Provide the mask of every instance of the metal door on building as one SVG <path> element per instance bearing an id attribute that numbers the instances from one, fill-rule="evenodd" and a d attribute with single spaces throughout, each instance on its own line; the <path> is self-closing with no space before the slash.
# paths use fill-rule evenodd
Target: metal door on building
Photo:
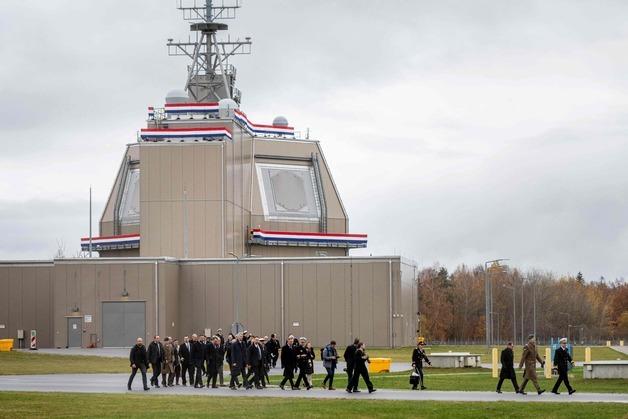
<path id="1" fill-rule="evenodd" d="M 67 319 L 68 323 L 68 331 L 67 335 L 68 337 L 68 341 L 67 345 L 69 348 L 80 347 L 82 346 L 82 318 L 78 317 L 71 317 Z"/>
<path id="2" fill-rule="evenodd" d="M 140 337 L 145 338 L 146 329 L 145 316 L 145 302 L 103 302 L 102 309 L 102 347 L 130 347 L 134 345 L 137 338 Z"/>

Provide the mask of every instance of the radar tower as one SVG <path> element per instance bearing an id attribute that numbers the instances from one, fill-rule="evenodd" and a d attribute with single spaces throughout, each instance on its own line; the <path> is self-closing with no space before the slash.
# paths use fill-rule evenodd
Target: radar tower
<path id="1" fill-rule="evenodd" d="M 182 11 L 183 19 L 192 22 L 189 29 L 194 33 L 187 42 L 183 41 L 176 42 L 168 38 L 168 54 L 172 56 L 188 56 L 192 61 L 189 66 L 185 88 L 191 99 L 197 102 L 217 101 L 226 98 L 234 99 L 239 105 L 241 98 L 241 92 L 235 87 L 236 73 L 235 67 L 228 62 L 231 56 L 251 53 L 251 37 L 233 40 L 228 36 L 226 40 L 217 40 L 216 32 L 228 30 L 228 25 L 217 21 L 222 20 L 235 19 L 237 10 L 241 7 L 241 0 L 179 0 L 177 8 Z"/>

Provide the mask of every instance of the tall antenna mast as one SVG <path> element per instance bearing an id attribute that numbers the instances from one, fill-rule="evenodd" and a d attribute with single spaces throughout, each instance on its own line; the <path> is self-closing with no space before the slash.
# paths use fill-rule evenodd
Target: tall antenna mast
<path id="1" fill-rule="evenodd" d="M 200 102 L 214 101 L 229 97 L 240 104 L 241 92 L 235 87 L 236 71 L 235 67 L 229 63 L 229 58 L 235 55 L 251 54 L 251 38 L 231 40 L 228 36 L 226 40 L 217 40 L 216 33 L 228 29 L 228 25 L 216 21 L 236 18 L 236 10 L 241 7 L 241 0 L 179 0 L 177 8 L 182 11 L 183 19 L 191 22 L 190 29 L 194 34 L 188 41 L 173 42 L 173 38 L 168 40 L 168 54 L 172 56 L 188 56 L 192 61 L 188 68 L 188 72 L 185 89 L 193 100 Z"/>

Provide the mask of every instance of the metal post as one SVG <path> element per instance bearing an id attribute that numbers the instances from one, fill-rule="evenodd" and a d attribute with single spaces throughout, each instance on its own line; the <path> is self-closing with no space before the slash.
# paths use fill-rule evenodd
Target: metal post
<path id="1" fill-rule="evenodd" d="M 183 257 L 187 259 L 189 256 L 189 239 L 188 218 L 188 209 L 187 192 L 185 188 L 183 191 Z"/>
<path id="2" fill-rule="evenodd" d="M 524 304 L 523 306 L 524 300 L 524 282 L 522 277 L 521 286 L 521 327 L 520 329 L 522 346 L 523 346 L 524 338 Z"/>
<path id="3" fill-rule="evenodd" d="M 90 184 L 89 193 L 89 256 L 91 259 L 92 255 L 92 188 Z"/>
<path id="4" fill-rule="evenodd" d="M 538 339 L 537 335 L 536 324 L 536 281 L 535 279 L 533 286 L 533 329 L 534 337 Z"/>

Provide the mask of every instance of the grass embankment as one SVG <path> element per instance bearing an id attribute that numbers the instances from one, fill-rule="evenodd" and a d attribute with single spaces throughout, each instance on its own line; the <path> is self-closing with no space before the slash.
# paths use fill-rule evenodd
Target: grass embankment
<path id="1" fill-rule="evenodd" d="M 0 352 L 0 375 L 57 374 L 90 373 L 112 373 L 129 372 L 129 363 L 128 359 L 111 357 L 62 355 L 44 354 L 16 351 L 9 352 Z"/>
<path id="2" fill-rule="evenodd" d="M 491 403 L 469 402 L 441 402 L 423 401 L 419 402 L 399 401 L 351 400 L 328 400 L 257 398 L 238 398 L 183 396 L 151 396 L 149 401 L 145 396 L 132 394 L 116 395 L 22 393 L 0 393 L 0 417 L 123 417 L 146 418 L 161 416 L 172 418 L 187 418 L 194 416 L 276 418 L 293 417 L 348 417 L 441 418 L 446 417 L 469 418 L 492 417 L 523 418 L 538 417 L 548 418 L 581 417 L 608 418 L 628 418 L 625 404 L 547 403 L 535 403 L 499 402 Z"/>

